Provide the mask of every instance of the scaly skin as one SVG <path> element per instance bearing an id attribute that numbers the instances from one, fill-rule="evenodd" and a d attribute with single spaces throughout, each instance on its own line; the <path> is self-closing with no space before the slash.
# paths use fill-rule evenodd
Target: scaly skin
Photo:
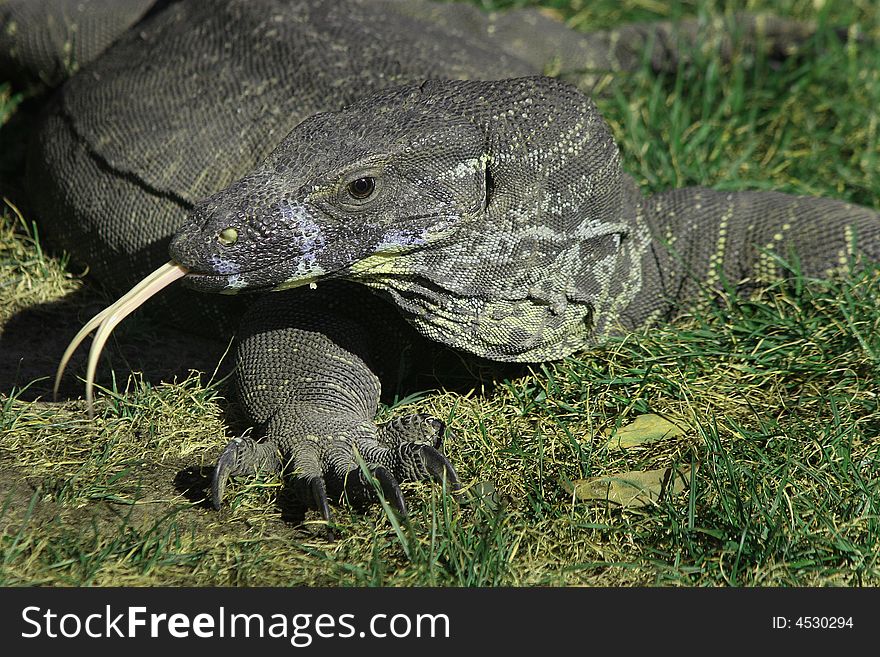
<path id="1" fill-rule="evenodd" d="M 236 353 L 236 379 L 239 399 L 250 421 L 258 428 L 259 443 L 252 439 L 233 439 L 225 450 L 215 472 L 211 499 L 219 509 L 227 476 L 277 468 L 288 464 L 325 518 L 330 517 L 327 495 L 337 497 L 343 492 L 356 502 L 371 497 L 371 487 L 363 476 L 352 450 L 356 449 L 383 486 L 387 498 L 404 514 L 406 506 L 397 481 L 430 478 L 446 483 L 453 494 L 458 488 L 458 479 L 452 466 L 441 451 L 445 428 L 438 419 L 417 413 L 378 426 L 373 422 L 379 400 L 383 364 L 393 365 L 403 344 L 414 338 L 386 303 L 350 286 L 332 282 L 303 294 L 296 290 L 267 295 L 253 306 L 243 320 Z"/>

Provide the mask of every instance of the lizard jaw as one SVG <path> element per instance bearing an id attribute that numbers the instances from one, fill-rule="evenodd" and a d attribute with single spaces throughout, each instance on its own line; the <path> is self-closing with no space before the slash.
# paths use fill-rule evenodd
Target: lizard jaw
<path id="1" fill-rule="evenodd" d="M 63 355 L 56 373 L 53 395 L 56 400 L 63 373 L 72 355 L 88 334 L 94 329 L 98 329 L 89 351 L 86 380 L 86 395 L 89 417 L 93 417 L 93 393 L 95 373 L 101 352 L 107 340 L 114 329 L 125 317 L 142 305 L 145 301 L 176 280 L 186 275 L 188 270 L 173 260 L 161 266 L 138 283 L 128 292 L 111 305 L 93 317 L 77 334 L 70 343 Z"/>

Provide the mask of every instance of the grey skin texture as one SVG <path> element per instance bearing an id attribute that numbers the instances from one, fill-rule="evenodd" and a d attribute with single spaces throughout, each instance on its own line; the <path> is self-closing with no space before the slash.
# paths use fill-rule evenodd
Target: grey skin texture
<path id="1" fill-rule="evenodd" d="M 72 73 L 53 95 L 29 151 L 27 177 L 31 205 L 49 237 L 103 280 L 125 288 L 171 256 L 191 271 L 183 281 L 197 292 L 164 296 L 183 327 L 222 330 L 228 317 L 206 302 L 208 292 L 272 291 L 254 297 L 240 323 L 236 353 L 238 395 L 255 437 L 233 439 L 218 460 L 211 497 L 219 508 L 228 477 L 285 467 L 328 520 L 332 497 L 370 498 L 372 489 L 357 461 L 362 459 L 392 504 L 405 511 L 399 481 L 432 477 L 457 488 L 456 472 L 441 452 L 445 428 L 439 419 L 417 414 L 377 425 L 374 420 L 382 384 L 409 343 L 435 343 L 493 361 L 530 362 L 562 358 L 614 334 L 661 320 L 702 286 L 727 281 L 760 281 L 779 275 L 766 250 L 799 252 L 806 274 L 828 274 L 849 258 L 855 239 L 868 259 L 880 260 L 880 219 L 876 212 L 833 200 L 691 188 L 644 197 L 624 171 L 610 131 L 586 94 L 603 73 L 634 69 L 646 58 L 659 70 L 678 64 L 677 38 L 729 51 L 731 26 L 662 23 L 580 35 L 532 10 L 485 16 L 472 7 L 415 2 L 224 0 L 162 3 L 113 17 L 119 35 L 72 63 L 29 34 L 50 18 L 67 44 L 85 19 L 115 11 L 98 2 L 80 2 L 75 15 L 62 0 L 33 4 L 0 4 L 0 66 L 51 84 Z M 809 25 L 743 16 L 736 25 L 746 43 L 764 44 L 772 54 L 787 54 L 809 31 Z M 562 81 L 540 75 L 550 68 Z"/>

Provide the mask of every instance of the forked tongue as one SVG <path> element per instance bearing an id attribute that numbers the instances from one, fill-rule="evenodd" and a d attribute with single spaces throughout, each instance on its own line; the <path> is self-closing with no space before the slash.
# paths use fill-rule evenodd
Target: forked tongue
<path id="1" fill-rule="evenodd" d="M 184 276 L 189 271 L 175 262 L 171 261 L 164 264 L 135 285 L 131 290 L 110 306 L 96 315 L 78 332 L 65 351 L 57 371 L 54 385 L 53 394 L 56 399 L 63 373 L 72 355 L 89 333 L 96 328 L 98 329 L 91 346 L 87 365 L 86 386 L 86 395 L 89 417 L 93 417 L 93 393 L 95 373 L 101 352 L 107 340 L 114 329 L 125 317 L 142 305 L 145 301 L 176 280 Z"/>

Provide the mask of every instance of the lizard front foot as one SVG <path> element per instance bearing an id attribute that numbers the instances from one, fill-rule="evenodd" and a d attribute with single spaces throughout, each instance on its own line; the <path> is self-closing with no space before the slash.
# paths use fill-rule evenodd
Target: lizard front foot
<path id="1" fill-rule="evenodd" d="M 221 507 L 227 482 L 232 477 L 261 472 L 276 472 L 282 469 L 292 473 L 298 481 L 300 490 L 308 491 L 306 503 L 316 508 L 327 522 L 331 520 L 330 499 L 344 497 L 355 504 L 375 500 L 375 488 L 359 465 L 355 450 L 379 485 L 385 499 L 404 517 L 408 512 L 399 482 L 429 479 L 444 483 L 455 496 L 461 487 L 455 469 L 441 450 L 446 427 L 442 421 L 424 414 L 413 414 L 380 425 L 325 416 L 311 417 L 308 422 L 281 417 L 272 422 L 261 441 L 246 437 L 231 440 L 217 461 L 211 488 L 211 501 L 216 510 Z"/>

